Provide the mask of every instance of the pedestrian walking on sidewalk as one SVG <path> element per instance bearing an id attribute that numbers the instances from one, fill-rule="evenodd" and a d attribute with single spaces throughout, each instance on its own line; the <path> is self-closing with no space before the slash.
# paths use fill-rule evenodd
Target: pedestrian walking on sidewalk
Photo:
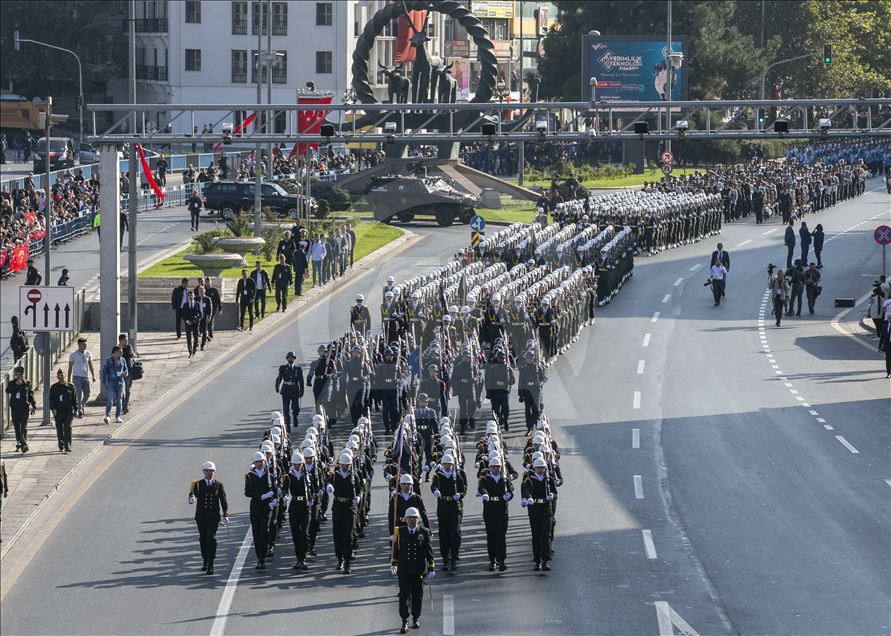
<path id="1" fill-rule="evenodd" d="M 187 301 L 187 295 L 189 282 L 189 278 L 183 278 L 180 285 L 172 290 L 171 299 L 171 306 L 175 314 L 176 326 L 176 333 L 178 340 L 182 335 L 182 309 Z"/>
<path id="2" fill-rule="evenodd" d="M 57 382 L 50 387 L 49 401 L 51 411 L 54 417 L 59 451 L 67 454 L 71 451 L 72 433 L 72 420 L 78 404 L 74 386 L 67 381 L 64 371 L 60 367 L 56 374 Z"/>
<path id="3" fill-rule="evenodd" d="M 257 260 L 255 264 L 255 270 L 252 272 L 251 277 L 255 284 L 254 305 L 253 304 L 254 316 L 257 318 L 265 317 L 266 297 L 266 293 L 270 288 L 270 279 L 268 273 L 262 267 L 261 261 Z"/>
<path id="4" fill-rule="evenodd" d="M 216 534 L 221 521 L 228 526 L 228 504 L 225 490 L 222 483 L 214 479 L 216 468 L 214 462 L 208 461 L 202 465 L 203 479 L 193 481 L 190 486 L 188 502 L 196 505 L 195 518 L 199 533 L 199 540 L 203 563 L 202 571 L 209 575 L 214 574 L 214 563 L 217 545 Z"/>
<path id="5" fill-rule="evenodd" d="M 14 368 L 14 380 L 6 385 L 7 401 L 9 405 L 16 438 L 16 450 L 26 454 L 29 450 L 28 441 L 28 417 L 36 412 L 36 405 L 31 382 L 24 378 L 25 369 L 21 366 Z"/>
<path id="6" fill-rule="evenodd" d="M 122 350 L 122 358 L 126 364 L 128 373 L 125 379 L 125 391 L 122 400 L 122 414 L 126 415 L 129 411 L 129 403 L 131 395 L 132 385 L 134 378 L 132 372 L 132 367 L 133 363 L 139 356 L 135 349 L 129 344 L 127 334 L 123 333 L 119 334 L 118 343 Z"/>
<path id="7" fill-rule="evenodd" d="M 80 418 L 84 418 L 84 409 L 91 392 L 91 382 L 97 381 L 92 363 L 92 355 L 87 349 L 87 338 L 80 336 L 77 341 L 77 349 L 69 355 L 67 381 L 73 384 L 77 396 L 76 409 L 76 415 Z"/>
<path id="8" fill-rule="evenodd" d="M 123 394 L 125 390 L 125 381 L 128 374 L 126 362 L 122 358 L 122 348 L 116 345 L 112 348 L 112 353 L 104 362 L 100 375 L 101 384 L 106 395 L 106 402 L 104 424 L 109 424 L 112 404 L 115 406 L 115 423 L 122 423 L 121 415 Z"/>

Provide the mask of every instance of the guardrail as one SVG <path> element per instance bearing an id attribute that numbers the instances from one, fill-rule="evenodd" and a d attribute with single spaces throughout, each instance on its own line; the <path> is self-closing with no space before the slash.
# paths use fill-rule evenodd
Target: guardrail
<path id="1" fill-rule="evenodd" d="M 43 383 L 43 360 L 41 355 L 37 353 L 34 342 L 31 347 L 20 359 L 16 360 L 8 372 L 0 378 L 0 437 L 4 436 L 11 423 L 11 415 L 6 392 L 7 384 L 14 379 L 14 370 L 18 365 L 25 368 L 25 378 L 31 381 L 35 391 Z M 79 335 L 83 321 L 85 301 L 85 289 L 81 289 L 75 294 L 74 313 L 74 330 L 69 332 L 55 332 L 51 334 L 50 343 L 50 350 L 54 366 L 59 360 L 61 355 L 74 339 Z"/>

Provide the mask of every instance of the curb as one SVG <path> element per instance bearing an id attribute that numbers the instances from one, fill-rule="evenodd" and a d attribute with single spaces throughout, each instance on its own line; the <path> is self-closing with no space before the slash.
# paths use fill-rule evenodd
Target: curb
<path id="1" fill-rule="evenodd" d="M 92 458 L 100 450 L 115 438 L 129 429 L 149 412 L 152 405 L 157 403 L 179 387 L 173 387 L 146 404 L 146 408 L 112 431 L 80 460 L 56 483 L 50 487 L 49 491 L 26 519 L 16 533 L 3 543 L 3 549 L 0 553 L 0 562 L 6 556 L 34 519 L 65 483 Z M 323 291 L 330 293 L 345 285 L 357 275 L 353 272 L 365 272 L 372 265 L 398 249 L 404 249 L 420 240 L 423 236 L 402 229 L 403 235 L 362 258 L 350 272 L 327 286 L 318 288 L 318 292 L 307 298 L 302 302 L 289 304 L 295 309 L 280 313 L 274 321 L 261 321 L 260 328 L 264 323 L 269 326 L 264 331 L 270 330 L 277 326 L 291 314 L 312 303 L 318 298 L 324 296 Z M 184 378 L 181 384 L 187 382 L 204 370 L 204 366 L 195 370 L 188 376 Z M 230 350 L 230 355 L 239 345 L 244 346 L 251 341 L 244 338 Z"/>

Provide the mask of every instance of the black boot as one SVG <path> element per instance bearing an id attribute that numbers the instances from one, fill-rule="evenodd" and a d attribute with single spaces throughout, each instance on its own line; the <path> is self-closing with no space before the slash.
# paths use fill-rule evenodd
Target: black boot
<path id="1" fill-rule="evenodd" d="M 418 617 L 414 617 L 413 619 L 412 626 L 413 629 L 419 629 L 420 627 L 420 621 Z"/>
<path id="2" fill-rule="evenodd" d="M 408 631 L 408 622 L 407 620 L 403 620 L 400 630 L 400 634 L 406 634 Z"/>
<path id="3" fill-rule="evenodd" d="M 339 571 L 343 569 L 343 559 L 339 557 L 338 562 L 336 568 Z"/>
<path id="4" fill-rule="evenodd" d="M 208 575 L 213 575 L 214 573 L 214 567 L 212 562 L 210 562 L 207 568 L 206 573 Z"/>
<path id="5" fill-rule="evenodd" d="M 203 561 L 202 571 L 206 571 L 208 567 L 208 559 L 205 558 Z"/>

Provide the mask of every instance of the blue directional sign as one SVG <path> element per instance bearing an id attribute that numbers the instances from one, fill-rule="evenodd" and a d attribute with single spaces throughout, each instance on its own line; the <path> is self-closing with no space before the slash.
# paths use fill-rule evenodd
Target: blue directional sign
<path id="1" fill-rule="evenodd" d="M 486 223 L 484 218 L 480 216 L 476 215 L 471 218 L 469 225 L 471 229 L 475 232 L 481 232 L 485 229 Z"/>

